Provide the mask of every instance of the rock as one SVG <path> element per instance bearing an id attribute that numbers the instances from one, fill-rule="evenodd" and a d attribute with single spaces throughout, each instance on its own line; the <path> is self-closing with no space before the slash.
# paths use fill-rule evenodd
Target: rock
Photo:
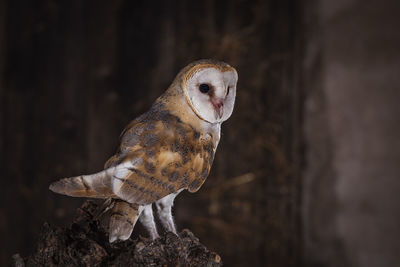
<path id="1" fill-rule="evenodd" d="M 64 229 L 59 227 L 52 226 L 47 223 L 43 225 L 35 250 L 31 255 L 25 258 L 20 257 L 18 254 L 14 255 L 15 266 L 135 266 L 222 266 L 221 257 L 215 253 L 210 251 L 203 245 L 199 241 L 190 230 L 185 229 L 178 236 L 170 232 L 153 241 L 142 237 L 127 240 L 122 242 L 110 244 L 108 241 L 108 235 L 106 230 L 99 221 L 93 218 L 98 206 L 93 201 L 88 201 L 77 211 L 77 215 L 70 227 Z"/>

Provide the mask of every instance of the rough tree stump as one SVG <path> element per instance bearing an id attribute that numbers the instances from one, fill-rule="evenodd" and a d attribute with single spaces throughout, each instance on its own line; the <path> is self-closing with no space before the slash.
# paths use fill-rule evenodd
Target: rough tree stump
<path id="1" fill-rule="evenodd" d="M 21 267 L 24 266 L 211 266 L 222 266 L 222 262 L 220 256 L 215 253 L 210 251 L 203 245 L 199 241 L 192 232 L 186 229 L 181 232 L 178 237 L 170 231 L 154 241 L 146 238 L 140 237 L 122 242 L 110 244 L 108 241 L 108 235 L 106 230 L 98 220 L 93 219 L 96 210 L 98 206 L 95 202 L 87 201 L 79 208 L 75 219 L 70 227 L 64 228 L 52 226 L 47 223 L 44 224 L 34 251 L 30 256 L 23 258 L 18 254 L 14 255 L 15 266 Z"/>

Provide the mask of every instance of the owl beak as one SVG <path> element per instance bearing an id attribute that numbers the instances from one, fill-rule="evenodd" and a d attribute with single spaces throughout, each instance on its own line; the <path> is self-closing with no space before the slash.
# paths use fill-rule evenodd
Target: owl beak
<path id="1" fill-rule="evenodd" d="M 223 115 L 223 100 L 221 99 L 212 99 L 211 102 L 213 106 L 217 116 L 218 116 L 219 119 L 221 119 Z"/>

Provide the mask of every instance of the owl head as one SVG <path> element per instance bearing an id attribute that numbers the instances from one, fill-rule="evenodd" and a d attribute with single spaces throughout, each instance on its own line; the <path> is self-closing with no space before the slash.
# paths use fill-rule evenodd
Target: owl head
<path id="1" fill-rule="evenodd" d="M 234 105 L 236 93 L 236 88 L 238 77 L 237 71 L 232 67 L 226 63 L 213 60 L 200 60 L 192 63 L 187 66 L 179 73 L 177 77 L 180 83 L 180 87 L 185 97 L 187 102 L 195 114 L 201 119 L 211 123 L 220 123 L 228 119 L 232 113 Z"/>

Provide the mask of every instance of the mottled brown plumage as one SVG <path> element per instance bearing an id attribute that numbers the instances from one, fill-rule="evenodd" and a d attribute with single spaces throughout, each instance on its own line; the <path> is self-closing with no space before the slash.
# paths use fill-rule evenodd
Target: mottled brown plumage
<path id="1" fill-rule="evenodd" d="M 178 117 L 171 114 L 162 102 L 156 102 L 148 112 L 131 122 L 123 134 L 118 152 L 106 164 L 106 168 L 127 162 L 133 162 L 135 166 L 123 181 L 119 198 L 128 200 L 130 196 L 135 196 L 133 202 L 143 205 L 152 203 L 159 199 L 180 189 L 187 189 L 191 192 L 197 191 L 203 183 L 210 170 L 214 155 L 215 143 L 210 135 L 201 134 L 192 126 L 181 121 Z"/>
<path id="2" fill-rule="evenodd" d="M 158 236 L 155 226 L 151 209 L 151 204 L 156 202 L 164 224 L 170 231 L 175 231 L 170 212 L 174 197 L 184 188 L 194 193 L 202 186 L 210 171 L 220 136 L 220 124 L 229 117 L 232 112 L 236 89 L 237 74 L 235 70 L 226 63 L 210 60 L 205 60 L 192 63 L 183 69 L 177 76 L 172 84 L 164 94 L 156 100 L 149 111 L 130 122 L 121 135 L 121 142 L 116 154 L 105 163 L 105 170 L 96 174 L 63 179 L 52 184 L 49 188 L 54 192 L 77 197 L 91 197 L 113 199 L 113 210 L 110 221 L 110 241 L 128 238 L 136 222 L 143 210 L 142 222 L 147 225 L 154 239 Z M 200 93 L 198 89 L 200 84 L 207 84 L 206 89 Z"/>

